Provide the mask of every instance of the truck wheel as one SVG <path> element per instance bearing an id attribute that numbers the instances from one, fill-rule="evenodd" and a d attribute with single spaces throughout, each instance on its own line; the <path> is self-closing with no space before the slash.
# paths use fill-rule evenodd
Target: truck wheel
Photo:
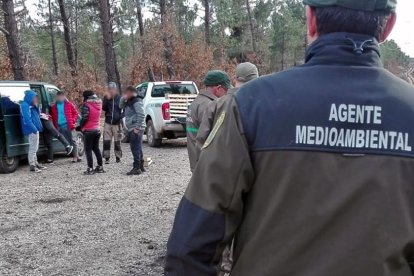
<path id="1" fill-rule="evenodd" d="M 85 151 L 84 140 L 84 136 L 82 132 L 77 132 L 76 143 L 78 151 L 78 155 L 81 156 L 83 156 Z"/>
<path id="2" fill-rule="evenodd" d="M 156 138 L 156 133 L 152 120 L 149 120 L 147 123 L 147 131 L 146 129 L 148 143 L 150 146 L 151 147 L 161 147 L 162 145 L 162 139 Z"/>
<path id="3" fill-rule="evenodd" d="M 19 157 L 8 157 L 5 151 L 5 149 L 6 148 L 2 147 L 0 149 L 0 172 L 3 173 L 11 173 L 15 172 L 19 164 Z"/>

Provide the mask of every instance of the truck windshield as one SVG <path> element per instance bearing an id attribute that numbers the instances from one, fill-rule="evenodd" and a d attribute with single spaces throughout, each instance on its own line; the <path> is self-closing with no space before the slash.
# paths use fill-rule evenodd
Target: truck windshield
<path id="1" fill-rule="evenodd" d="M 197 94 L 197 92 L 196 87 L 192 84 L 179 84 L 173 83 L 175 84 L 170 84 L 156 85 L 153 87 L 152 94 L 151 92 L 152 97 L 165 97 L 167 93 L 168 94 L 182 95 Z"/>

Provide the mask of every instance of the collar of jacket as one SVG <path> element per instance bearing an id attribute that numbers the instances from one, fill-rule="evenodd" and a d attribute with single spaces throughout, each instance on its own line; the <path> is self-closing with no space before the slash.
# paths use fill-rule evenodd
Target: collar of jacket
<path id="1" fill-rule="evenodd" d="M 199 93 L 201 94 L 198 95 L 202 95 L 212 100 L 216 100 L 217 98 L 215 95 L 206 90 L 203 91 Z"/>
<path id="2" fill-rule="evenodd" d="M 332 34 L 323 35 L 310 45 L 306 52 L 306 65 L 327 65 L 350 66 L 360 66 L 383 67 L 380 57 L 379 44 L 377 40 L 373 37 L 365 35 L 346 33 L 330 33 Z"/>

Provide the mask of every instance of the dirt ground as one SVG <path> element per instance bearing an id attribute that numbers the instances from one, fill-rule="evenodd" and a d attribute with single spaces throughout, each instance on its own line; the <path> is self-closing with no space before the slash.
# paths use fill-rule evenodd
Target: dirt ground
<path id="1" fill-rule="evenodd" d="M 123 145 L 124 157 L 122 164 L 112 164 L 105 167 L 107 174 L 88 176 L 81 175 L 86 165 L 82 163 L 73 165 L 68 158 L 60 158 L 44 172 L 36 175 L 28 172 L 27 165 L 22 165 L 16 173 L 8 175 L 0 175 L 0 275 L 162 275 L 166 243 L 172 224 L 173 216 L 190 177 L 190 172 L 186 148 L 183 140 L 168 143 L 159 149 L 153 149 L 144 144 L 144 154 L 152 157 L 154 162 L 147 173 L 141 176 L 129 177 L 125 175 L 132 163 L 132 158 L 127 145 Z"/>

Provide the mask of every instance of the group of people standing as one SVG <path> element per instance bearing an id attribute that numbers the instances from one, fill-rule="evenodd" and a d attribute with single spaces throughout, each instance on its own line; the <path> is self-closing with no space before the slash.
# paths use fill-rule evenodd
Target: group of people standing
<path id="1" fill-rule="evenodd" d="M 142 98 L 138 94 L 134 86 L 128 86 L 121 97 L 119 93 L 117 83 L 109 82 L 103 101 L 100 99 L 94 91 L 88 90 L 83 92 L 83 102 L 79 113 L 75 104 L 68 100 L 63 91 L 59 91 L 56 96 L 56 102 L 44 113 L 39 108 L 39 99 L 37 93 L 32 90 L 26 91 L 24 100 L 21 104 L 21 121 L 23 134 L 27 136 L 29 145 L 28 158 L 31 172 L 39 173 L 47 168 L 39 163 L 37 157 L 40 133 L 44 134 L 45 145 L 48 150 L 46 164 L 52 164 L 54 152 L 53 147 L 53 138 L 57 139 L 64 145 L 67 155 L 72 155 L 74 164 L 82 161 L 77 148 L 77 131 L 82 131 L 84 137 L 85 153 L 87 161 L 87 169 L 83 174 L 92 175 L 96 173 L 105 173 L 103 165 L 105 158 L 105 164 L 110 164 L 111 145 L 113 139 L 116 162 L 120 163 L 122 158 L 121 139 L 126 128 L 129 137 L 131 149 L 134 158 L 133 169 L 126 175 L 138 175 L 145 171 L 142 148 L 142 140 L 145 127 L 145 116 Z M 101 113 L 105 111 L 105 119 L 103 141 L 103 156 L 100 149 L 101 129 Z M 95 168 L 93 155 L 95 155 L 97 165 Z"/>

